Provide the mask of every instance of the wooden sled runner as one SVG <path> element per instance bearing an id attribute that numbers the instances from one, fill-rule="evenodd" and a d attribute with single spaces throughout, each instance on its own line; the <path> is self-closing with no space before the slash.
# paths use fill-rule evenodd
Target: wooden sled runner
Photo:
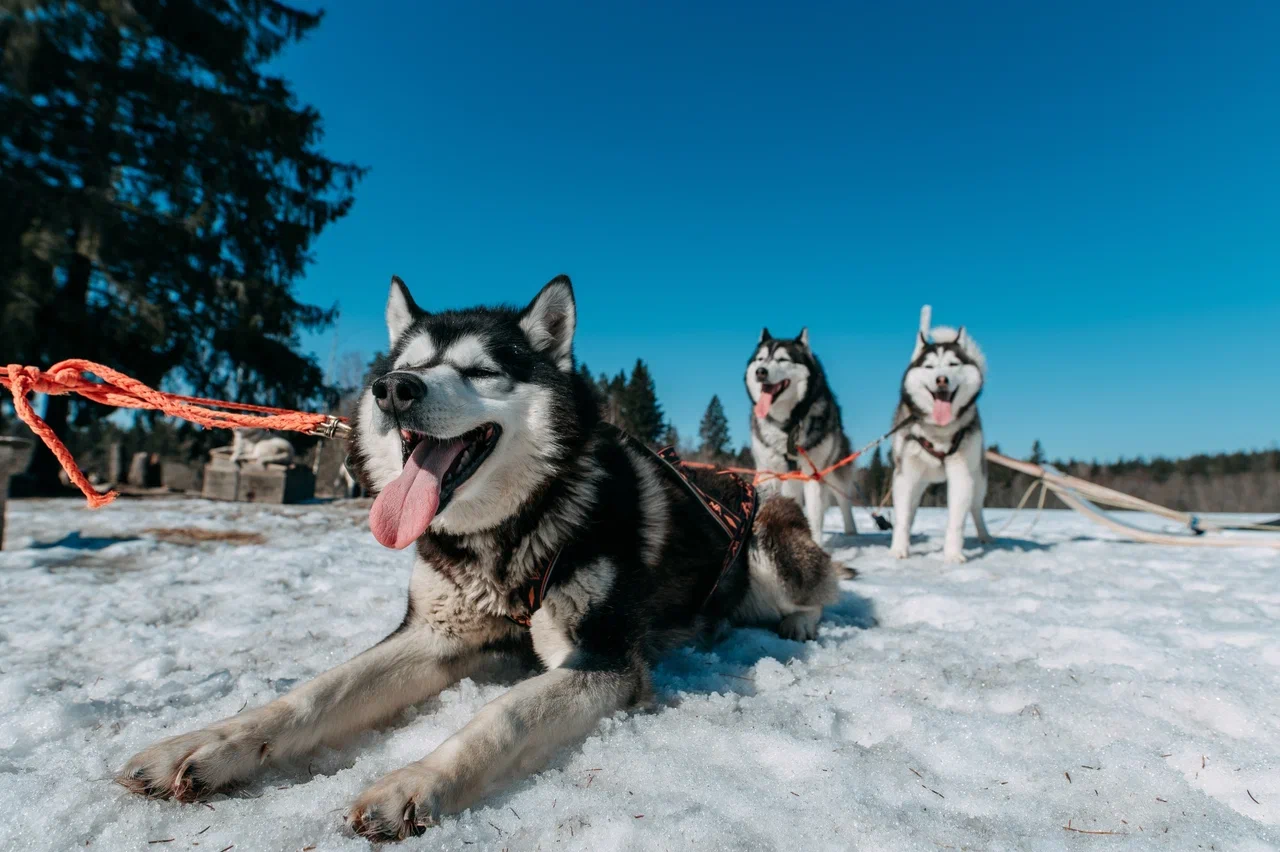
<path id="1" fill-rule="evenodd" d="M 1280 536 L 1275 528 L 1261 524 L 1241 524 L 1219 525 L 1191 513 L 1177 511 L 1064 473 L 1053 468 L 1011 458 L 989 450 L 985 453 L 987 460 L 1035 478 L 1069 507 L 1094 521 L 1131 540 L 1147 543 L 1197 547 L 1254 547 L 1280 550 Z M 1155 531 L 1136 526 L 1111 516 L 1096 504 L 1102 504 L 1113 508 L 1150 513 L 1184 525 L 1191 534 L 1183 535 Z M 1221 535 L 1225 530 L 1269 531 L 1273 534 L 1255 536 Z"/>

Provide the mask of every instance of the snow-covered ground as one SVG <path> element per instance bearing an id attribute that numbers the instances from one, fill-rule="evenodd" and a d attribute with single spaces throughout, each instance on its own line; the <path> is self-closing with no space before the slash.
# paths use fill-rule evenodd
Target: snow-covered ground
<path id="1" fill-rule="evenodd" d="M 660 704 L 652 712 L 619 714 L 545 770 L 404 845 L 432 849 L 906 849 L 1280 849 L 1280 557 L 1275 551 L 1178 549 L 1126 543 L 1072 513 L 1020 514 L 1001 544 L 957 567 L 940 563 L 942 512 L 924 511 L 911 560 L 890 560 L 884 533 L 838 542 L 838 555 L 864 572 L 828 613 L 818 641 L 802 646 L 759 630 L 738 630 L 712 648 L 676 653 L 655 672 Z M 266 508 L 173 499 L 124 502 L 90 513 L 74 501 L 11 501 L 8 545 L 0 560 L 0 850 L 328 850 L 368 848 L 343 830 L 340 816 L 358 792 L 381 775 L 425 754 L 509 684 L 465 681 L 341 751 L 320 752 L 309 763 L 271 768 L 249 787 L 200 806 L 129 798 L 108 778 L 130 755 L 157 738 L 192 729 L 273 697 L 382 638 L 401 619 L 410 558 L 375 545 L 361 503 Z M 148 530 L 190 528 L 262 534 L 262 543 L 198 542 Z M 994 530 L 1008 513 L 991 511 Z"/>

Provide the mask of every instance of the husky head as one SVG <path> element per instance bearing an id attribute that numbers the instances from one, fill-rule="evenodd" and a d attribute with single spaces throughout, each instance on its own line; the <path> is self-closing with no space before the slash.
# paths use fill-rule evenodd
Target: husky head
<path id="1" fill-rule="evenodd" d="M 431 313 L 419 309 L 403 282 L 394 277 L 385 313 L 392 348 L 359 399 L 352 441 L 352 465 L 365 487 L 377 496 L 370 515 L 370 527 L 380 544 L 398 549 L 408 546 L 429 531 L 460 534 L 490 530 L 513 516 L 561 470 L 584 428 L 571 353 L 577 313 L 570 280 L 563 275 L 549 282 L 524 310 L 502 307 Z"/>
<path id="2" fill-rule="evenodd" d="M 936 326 L 929 335 L 923 330 L 918 334 L 912 360 L 902 379 L 902 400 L 916 415 L 928 424 L 945 427 L 968 410 L 981 392 L 985 371 L 985 361 L 976 344 L 967 336 L 963 327 L 958 330 Z"/>
<path id="3" fill-rule="evenodd" d="M 821 370 L 810 348 L 807 327 L 794 339 L 774 339 L 764 327 L 755 351 L 746 368 L 745 381 L 755 416 L 762 420 L 771 415 L 777 421 L 786 421 L 799 402 L 804 399 L 820 377 Z"/>

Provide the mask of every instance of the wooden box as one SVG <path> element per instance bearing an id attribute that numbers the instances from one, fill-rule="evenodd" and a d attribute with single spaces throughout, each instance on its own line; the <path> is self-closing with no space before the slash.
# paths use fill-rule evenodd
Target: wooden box
<path id="1" fill-rule="evenodd" d="M 307 467 L 246 464 L 236 465 L 228 460 L 216 458 L 205 466 L 202 494 L 207 499 L 277 504 L 296 503 L 311 499 L 315 496 L 315 476 Z"/>
<path id="2" fill-rule="evenodd" d="M 3 548 L 4 532 L 4 517 L 10 476 L 15 473 L 27 464 L 31 451 L 32 443 L 23 439 L 4 437 L 0 437 L 0 548 Z"/>

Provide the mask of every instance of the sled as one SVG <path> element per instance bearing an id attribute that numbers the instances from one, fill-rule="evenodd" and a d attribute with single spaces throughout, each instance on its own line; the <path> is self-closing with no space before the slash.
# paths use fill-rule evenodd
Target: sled
<path id="1" fill-rule="evenodd" d="M 1201 547 L 1253 547 L 1280 549 L 1280 536 L 1261 534 L 1256 536 L 1220 535 L 1226 530 L 1272 530 L 1269 526 L 1261 524 L 1218 524 L 1191 513 L 1177 511 L 1062 472 L 1049 465 L 1041 465 L 1019 460 L 988 450 L 985 455 L 988 461 L 1035 478 L 1070 508 L 1118 534 L 1135 541 L 1167 545 Z M 1102 509 L 1098 503 L 1117 509 L 1143 512 L 1163 517 L 1186 527 L 1190 534 L 1178 534 L 1156 531 L 1137 526 L 1112 516 Z"/>

